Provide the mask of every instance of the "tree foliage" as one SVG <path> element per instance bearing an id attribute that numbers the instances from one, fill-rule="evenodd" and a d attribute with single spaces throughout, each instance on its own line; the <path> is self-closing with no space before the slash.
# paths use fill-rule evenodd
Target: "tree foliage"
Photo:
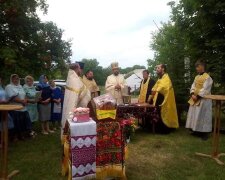
<path id="1" fill-rule="evenodd" d="M 84 59 L 81 61 L 85 63 L 84 69 L 84 73 L 85 73 L 89 70 L 93 71 L 95 77 L 94 77 L 96 81 L 97 84 L 103 86 L 105 85 L 105 83 L 107 76 L 111 74 L 111 70 L 108 68 L 104 68 L 101 66 L 99 66 L 99 62 L 95 59 Z"/>
<path id="2" fill-rule="evenodd" d="M 70 62 L 71 50 L 71 42 L 63 40 L 62 37 L 63 31 L 57 27 L 54 23 L 50 22 L 41 22 L 36 12 L 39 8 L 43 13 L 47 13 L 48 6 L 45 0 L 13 0 L 9 1 L 5 0 L 0 0 L 0 61 L 1 65 L 0 69 L 3 77 L 8 79 L 9 75 L 12 73 L 18 73 L 22 78 L 28 74 L 32 74 L 35 78 L 41 74 L 45 73 L 49 75 L 54 76 L 55 73 L 59 72 L 62 77 L 64 74 L 60 72 L 65 72 L 65 64 Z"/>
<path id="3" fill-rule="evenodd" d="M 180 0 L 178 4 L 172 1 L 167 4 L 171 7 L 172 11 L 169 22 L 162 24 L 162 28 L 157 32 L 153 34 L 153 40 L 150 46 L 155 52 L 154 59 L 149 59 L 148 61 L 149 69 L 153 71 L 156 64 L 162 63 L 167 64 L 169 73 L 173 82 L 178 102 L 184 103 L 188 97 L 188 89 L 195 75 L 195 69 L 194 64 L 199 58 L 203 58 L 208 63 L 208 70 L 213 78 L 215 83 L 223 83 L 222 80 L 221 73 L 225 71 L 223 64 L 225 61 L 225 20 L 225 2 L 221 0 L 210 0 L 206 1 L 202 0 L 197 1 L 195 0 Z"/>

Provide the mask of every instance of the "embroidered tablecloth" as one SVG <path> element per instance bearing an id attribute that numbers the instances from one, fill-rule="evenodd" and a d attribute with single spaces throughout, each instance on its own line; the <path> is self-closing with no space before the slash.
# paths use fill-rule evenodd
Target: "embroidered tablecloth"
<path id="1" fill-rule="evenodd" d="M 118 178 L 122 180 L 126 179 L 125 170 L 125 140 L 123 136 L 123 131 L 121 127 L 119 122 L 114 120 L 101 120 L 97 122 L 97 155 L 96 159 L 97 171 L 97 179 L 106 179 L 110 177 Z"/>
<path id="2" fill-rule="evenodd" d="M 73 122 L 69 120 L 68 123 L 69 123 L 70 139 L 70 144 L 71 162 L 71 166 L 72 180 L 90 179 L 96 177 L 96 122 L 92 120 L 88 122 L 78 123 Z"/>

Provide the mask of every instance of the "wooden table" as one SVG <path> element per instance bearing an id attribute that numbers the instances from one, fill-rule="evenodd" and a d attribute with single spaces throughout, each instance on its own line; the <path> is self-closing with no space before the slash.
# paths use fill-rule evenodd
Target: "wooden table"
<path id="1" fill-rule="evenodd" d="M 224 165 L 224 163 L 219 159 L 221 156 L 225 156 L 225 153 L 219 153 L 219 142 L 220 136 L 221 118 L 221 109 L 222 101 L 225 101 L 225 96 L 221 95 L 208 95 L 203 98 L 208 99 L 210 99 L 216 102 L 215 111 L 215 118 L 213 134 L 212 152 L 210 155 L 201 153 L 196 153 L 196 155 L 204 157 L 208 157 L 213 159 L 220 165 Z"/>
<path id="2" fill-rule="evenodd" d="M 19 171 L 18 170 L 14 170 L 13 172 L 8 175 L 8 139 L 8 111 L 17 110 L 19 110 L 23 108 L 23 106 L 17 105 L 0 105 L 0 109 L 2 117 L 1 116 L 2 125 L 1 138 L 1 142 L 2 148 L 1 146 L 0 167 L 0 180 L 6 180 L 19 173 Z"/>

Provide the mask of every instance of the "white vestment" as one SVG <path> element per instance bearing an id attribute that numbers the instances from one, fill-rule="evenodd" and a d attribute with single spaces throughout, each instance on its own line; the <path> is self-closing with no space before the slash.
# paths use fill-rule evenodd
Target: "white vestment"
<path id="1" fill-rule="evenodd" d="M 106 93 L 110 93 L 116 100 L 117 104 L 123 104 L 123 100 L 122 96 L 123 96 L 126 85 L 126 83 L 123 75 L 120 74 L 116 76 L 113 74 L 109 76 L 108 75 L 105 86 Z M 114 89 L 116 85 L 120 85 L 121 86 L 121 90 Z"/>
<path id="2" fill-rule="evenodd" d="M 87 107 L 87 106 L 91 99 L 90 91 L 88 90 L 82 81 L 82 79 L 77 75 L 75 71 L 70 69 L 68 73 L 67 81 L 66 82 L 65 93 L 63 110 L 62 119 L 62 131 L 63 129 L 66 121 L 69 117 L 72 110 L 77 107 Z"/>
<path id="3" fill-rule="evenodd" d="M 190 105 L 187 117 L 186 128 L 189 128 L 193 130 L 193 131 L 202 132 L 211 132 L 212 130 L 212 100 L 202 98 L 206 95 L 212 94 L 211 93 L 211 89 L 213 82 L 212 78 L 209 76 L 205 81 L 202 88 L 197 95 L 201 97 L 199 105 Z M 193 83 L 191 88 L 191 92 L 192 94 L 195 90 L 195 83 Z"/>

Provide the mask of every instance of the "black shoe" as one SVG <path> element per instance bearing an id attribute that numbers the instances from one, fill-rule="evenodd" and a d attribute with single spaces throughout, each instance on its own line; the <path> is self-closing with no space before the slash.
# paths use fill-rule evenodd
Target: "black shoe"
<path id="1" fill-rule="evenodd" d="M 202 133 L 201 139 L 204 141 L 206 141 L 210 138 L 209 137 L 208 133 Z"/>

